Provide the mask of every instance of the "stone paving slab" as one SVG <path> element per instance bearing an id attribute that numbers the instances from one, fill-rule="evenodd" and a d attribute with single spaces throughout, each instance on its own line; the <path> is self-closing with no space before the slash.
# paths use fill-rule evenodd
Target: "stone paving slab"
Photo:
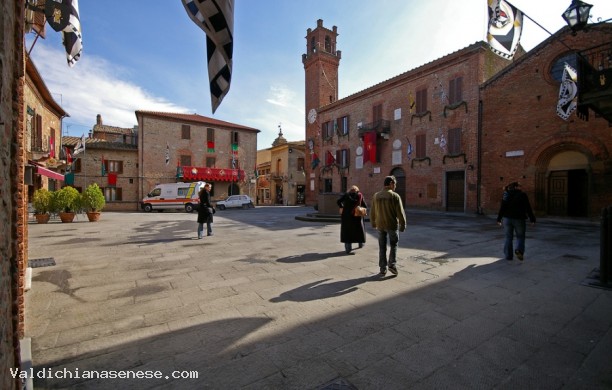
<path id="1" fill-rule="evenodd" d="M 353 389 L 488 388 L 609 388 L 612 384 L 609 354 L 612 347 L 612 292 L 580 284 L 599 263 L 599 227 L 594 223 L 542 219 L 535 227 L 529 226 L 525 262 L 502 260 L 503 234 L 491 217 L 408 211 L 408 230 L 400 235 L 397 276 L 377 277 L 377 236 L 369 226 L 366 246 L 346 256 L 339 240 L 339 224 L 295 220 L 313 210 L 301 207 L 261 207 L 250 210 L 226 210 L 215 214 L 214 236 L 196 240 L 195 213 L 104 213 L 100 222 L 29 224 L 29 257 L 34 258 L 54 257 L 57 265 L 32 269 L 32 289 L 26 293 L 26 336 L 32 338 L 33 369 L 78 372 L 113 370 L 159 370 L 165 377 L 153 379 L 34 378 L 35 388 L 138 389 L 316 389 L 343 383 Z M 173 369 L 197 374 L 197 378 L 170 378 Z"/>

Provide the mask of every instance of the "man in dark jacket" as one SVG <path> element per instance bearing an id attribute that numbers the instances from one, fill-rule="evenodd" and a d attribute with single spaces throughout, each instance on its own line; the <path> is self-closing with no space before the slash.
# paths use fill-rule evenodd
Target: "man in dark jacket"
<path id="1" fill-rule="evenodd" d="M 516 254 L 517 258 L 522 261 L 524 257 L 525 247 L 526 225 L 526 219 L 528 218 L 532 224 L 535 224 L 536 218 L 533 212 L 527 195 L 521 191 L 521 184 L 518 182 L 511 182 L 505 189 L 502 200 L 497 219 L 497 223 L 501 226 L 503 220 L 503 225 L 505 233 L 504 254 L 506 260 L 513 260 L 513 253 Z M 517 244 L 516 250 L 513 251 L 513 237 L 516 232 Z"/>

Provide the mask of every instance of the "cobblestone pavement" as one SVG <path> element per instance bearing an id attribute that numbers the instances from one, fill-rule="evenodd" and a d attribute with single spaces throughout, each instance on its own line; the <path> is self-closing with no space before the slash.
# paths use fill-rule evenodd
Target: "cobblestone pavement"
<path id="1" fill-rule="evenodd" d="M 489 389 L 612 389 L 612 291 L 585 285 L 592 270 L 599 266 L 599 227 L 597 223 L 544 220 L 528 228 L 525 262 L 502 260 L 503 232 L 490 217 L 408 211 L 408 230 L 401 234 L 398 252 L 398 276 L 377 277 L 377 238 L 369 226 L 366 246 L 346 256 L 339 240 L 339 224 L 296 221 L 295 217 L 314 210 L 302 207 L 260 207 L 250 210 L 224 210 L 215 214 L 214 235 L 197 241 L 195 213 L 103 213 L 100 222 L 90 223 L 81 215 L 71 225 L 54 220 L 45 225 L 29 224 L 29 259 L 52 258 L 56 264 L 33 268 L 31 289 L 26 293 L 26 337 L 31 338 L 34 372 L 48 378 L 34 378 L 35 388 L 96 389 Z M 130 374 L 162 377 L 141 379 L 103 378 Z"/>

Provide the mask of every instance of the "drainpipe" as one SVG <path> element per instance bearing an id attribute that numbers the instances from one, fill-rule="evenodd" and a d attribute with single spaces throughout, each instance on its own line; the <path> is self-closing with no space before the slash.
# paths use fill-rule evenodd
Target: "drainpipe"
<path id="1" fill-rule="evenodd" d="M 477 137 L 477 213 L 481 215 L 484 214 L 482 209 L 481 190 L 482 176 L 481 172 L 482 166 L 482 128 L 483 108 L 483 104 L 482 100 L 479 100 L 478 109 L 478 114 Z"/>

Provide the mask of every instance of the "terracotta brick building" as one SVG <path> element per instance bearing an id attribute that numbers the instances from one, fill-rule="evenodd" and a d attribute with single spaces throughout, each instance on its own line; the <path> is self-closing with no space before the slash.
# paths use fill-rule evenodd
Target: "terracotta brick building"
<path id="1" fill-rule="evenodd" d="M 138 198 L 142 199 L 157 183 L 171 183 L 179 181 L 204 181 L 213 183 L 211 193 L 215 200 L 224 199 L 229 195 L 246 194 L 255 198 L 255 186 L 249 182 L 253 179 L 256 164 L 257 136 L 260 130 L 195 114 L 188 114 L 136 111 L 136 116 L 138 123 Z"/>
<path id="2" fill-rule="evenodd" d="M 498 209 L 503 185 L 515 180 L 521 181 L 524 190 L 528 193 L 536 213 L 540 215 L 583 217 L 598 217 L 603 207 L 612 204 L 612 127 L 607 120 L 590 111 L 588 121 L 582 120 L 573 112 L 566 121 L 556 113 L 561 79 L 565 62 L 576 68 L 576 52 L 587 59 L 595 69 L 611 69 L 612 25 L 604 23 L 574 35 L 567 27 L 559 31 L 481 86 L 482 116 L 480 199 L 485 212 L 494 213 Z"/>
<path id="3" fill-rule="evenodd" d="M 479 85 L 504 68 L 509 62 L 492 53 L 484 42 L 479 42 L 342 99 L 338 100 L 338 70 L 341 53 L 336 48 L 337 27 L 330 30 L 323 26 L 323 20 L 318 20 L 316 29 L 307 29 L 307 53 L 302 56 L 306 80 L 306 202 L 311 205 L 320 203 L 322 194 L 335 194 L 346 191 L 353 184 L 359 186 L 368 201 L 382 186 L 383 177 L 393 174 L 398 178 L 397 191 L 408 206 L 437 210 L 478 212 L 478 165 Z"/>

